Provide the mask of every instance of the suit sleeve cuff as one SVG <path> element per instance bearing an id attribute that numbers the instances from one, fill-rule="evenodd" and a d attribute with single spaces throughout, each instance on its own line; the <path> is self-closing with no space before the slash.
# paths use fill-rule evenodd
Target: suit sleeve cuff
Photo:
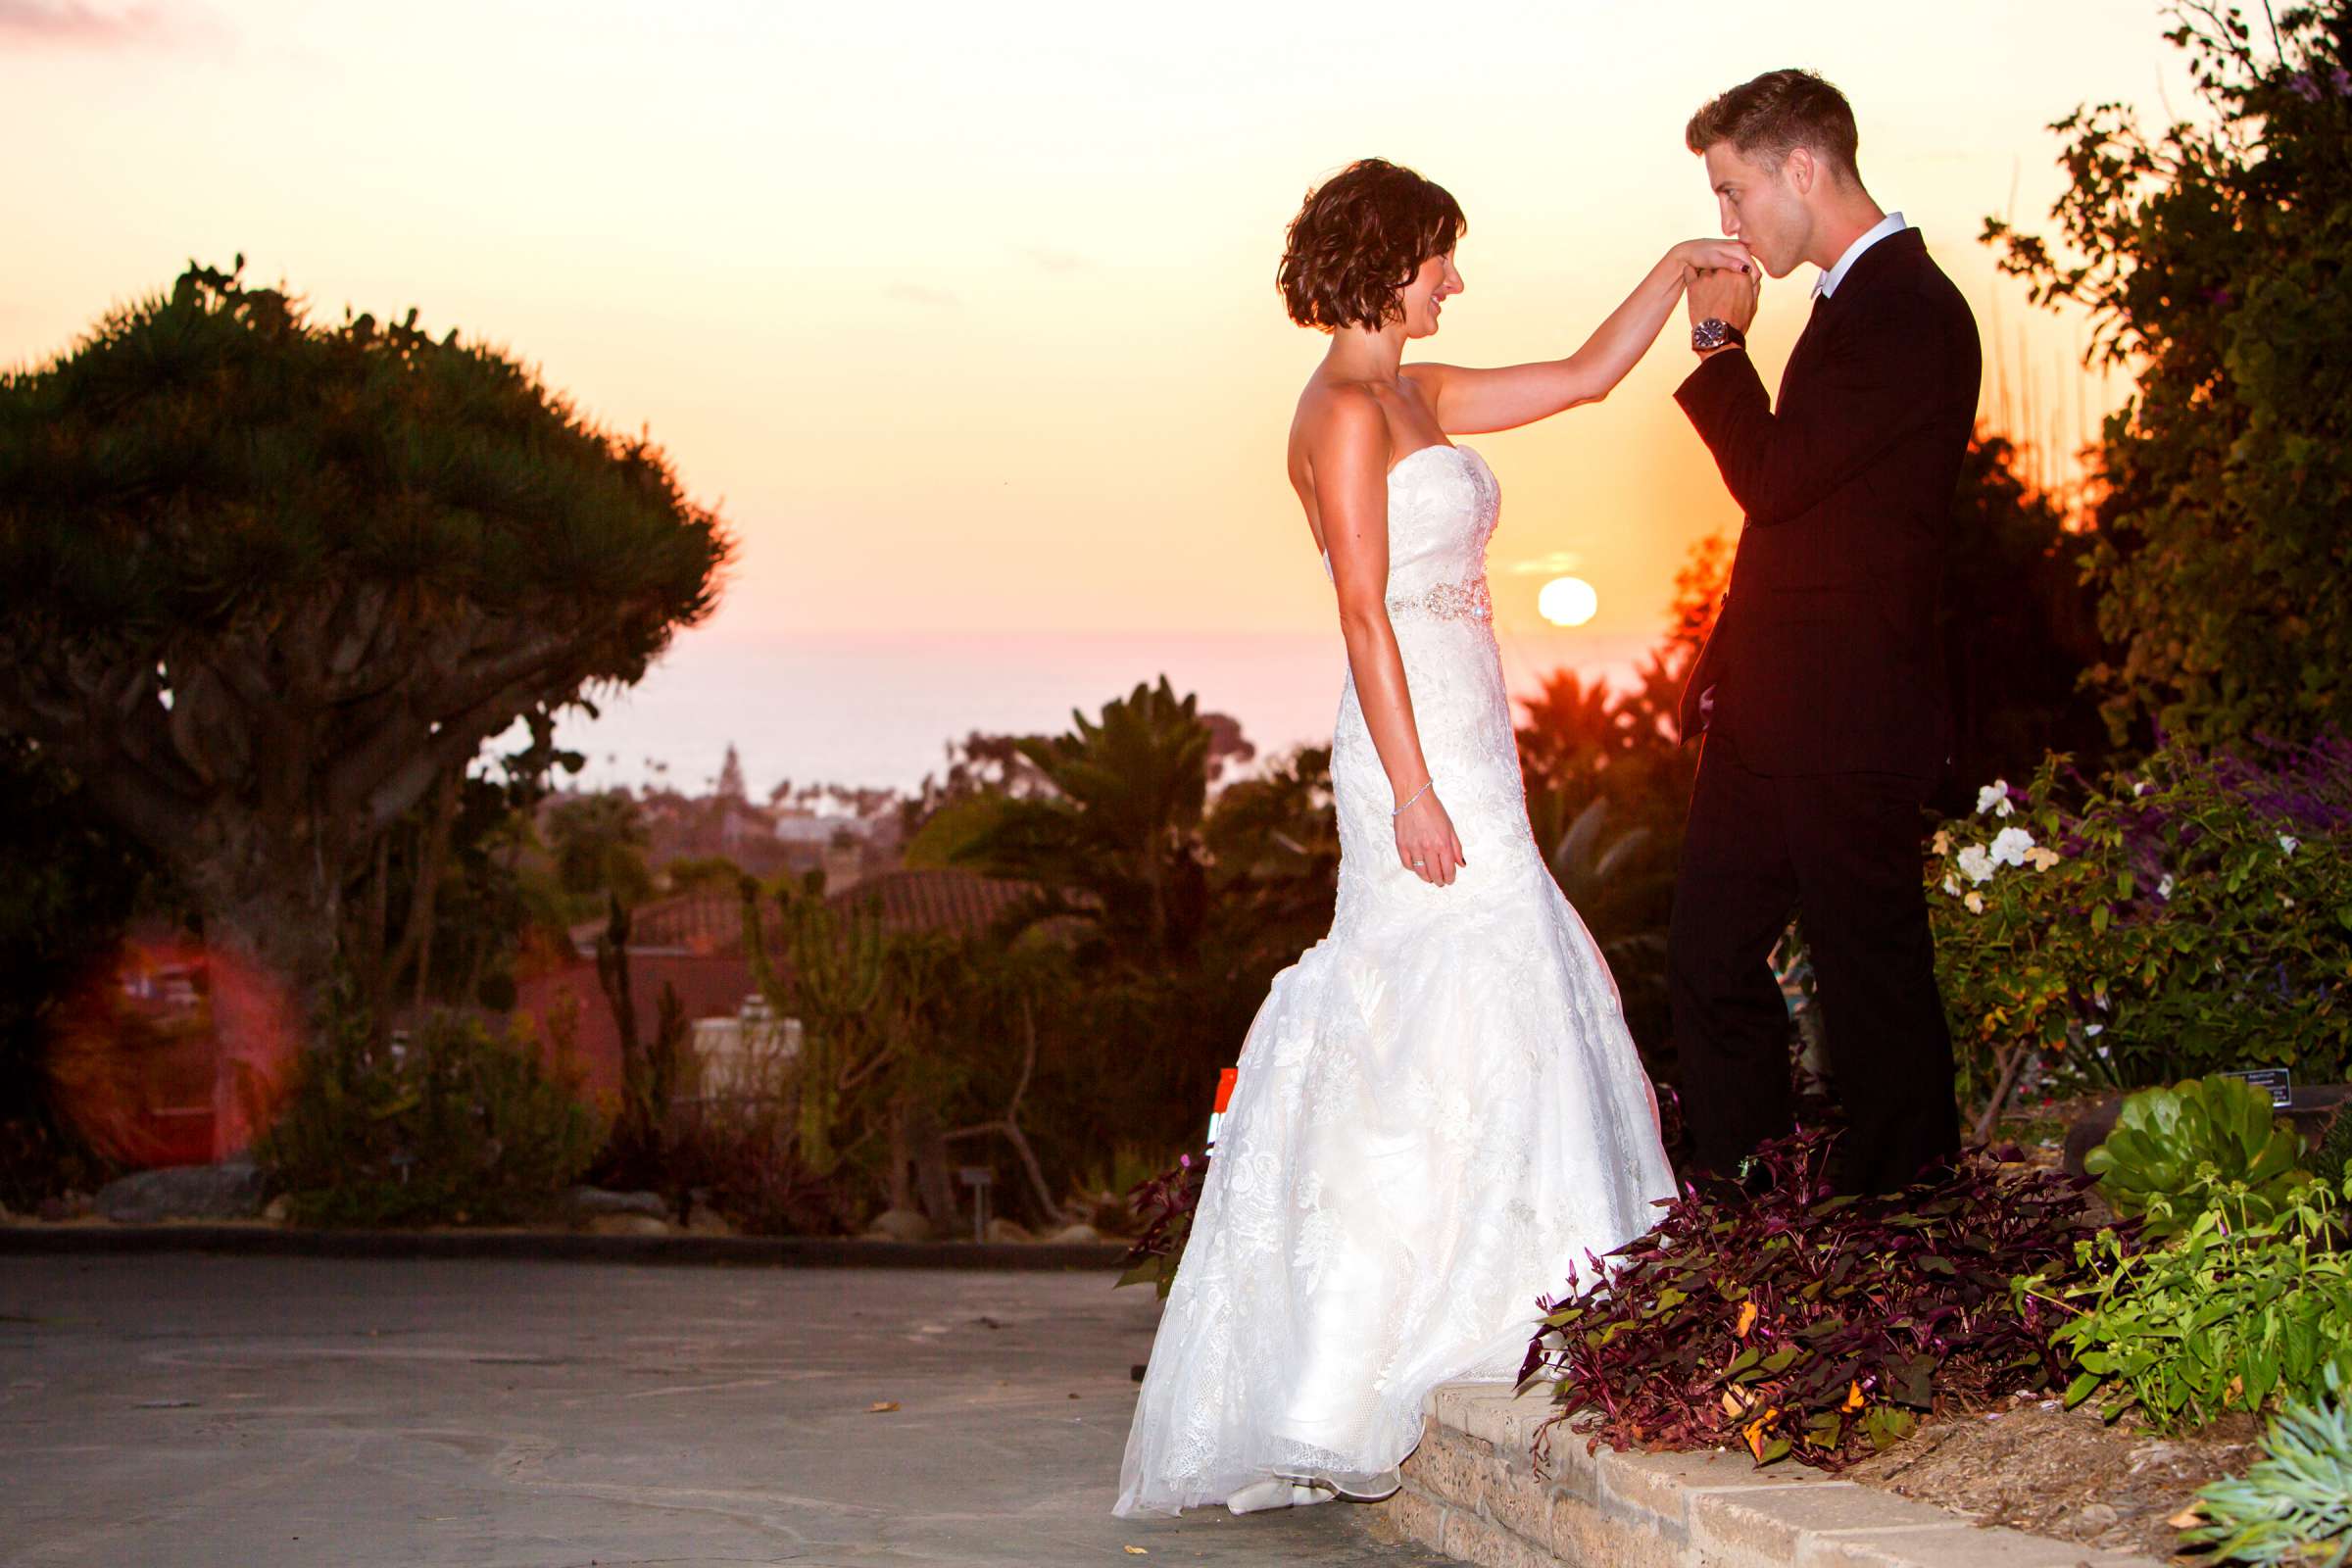
<path id="1" fill-rule="evenodd" d="M 1689 410 L 1692 398 L 1700 394 L 1704 388 L 1727 372 L 1721 368 L 1735 361 L 1746 368 L 1750 375 L 1755 373 L 1744 347 L 1733 346 L 1702 358 L 1673 394 L 1677 402 Z"/>

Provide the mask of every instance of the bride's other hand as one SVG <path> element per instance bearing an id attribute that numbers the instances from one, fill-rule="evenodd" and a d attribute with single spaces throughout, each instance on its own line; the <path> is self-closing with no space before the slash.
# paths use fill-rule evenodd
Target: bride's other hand
<path id="1" fill-rule="evenodd" d="M 1672 253 L 1685 269 L 1687 285 L 1697 272 L 1707 270 L 1751 271 L 1754 266 L 1747 245 L 1736 239 L 1693 239 L 1677 244 Z"/>
<path id="2" fill-rule="evenodd" d="M 1432 789 L 1396 815 L 1395 831 L 1401 864 L 1433 885 L 1450 886 L 1458 869 L 1466 863 L 1460 842 L 1446 811 Z"/>

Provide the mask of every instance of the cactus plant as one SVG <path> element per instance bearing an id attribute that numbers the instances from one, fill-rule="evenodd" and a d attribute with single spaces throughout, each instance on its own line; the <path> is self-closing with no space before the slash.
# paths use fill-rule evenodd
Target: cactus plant
<path id="1" fill-rule="evenodd" d="M 798 1123 L 801 1161 L 818 1176 L 831 1172 L 839 1156 L 834 1140 L 845 1114 L 844 1092 L 872 1071 L 875 1055 L 892 1050 L 886 1010 L 879 1006 L 892 974 L 891 955 L 877 906 L 860 903 L 839 912 L 824 901 L 821 872 L 801 889 L 785 889 L 777 898 L 785 952 L 791 960 L 788 977 L 776 974 L 762 932 L 758 887 L 747 877 L 742 888 L 747 950 L 756 983 L 779 1016 L 797 1017 L 802 1024 Z"/>

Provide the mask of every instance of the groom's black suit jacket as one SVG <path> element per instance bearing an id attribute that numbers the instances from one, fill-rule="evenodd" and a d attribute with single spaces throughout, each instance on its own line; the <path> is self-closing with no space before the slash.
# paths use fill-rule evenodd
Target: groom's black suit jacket
<path id="1" fill-rule="evenodd" d="M 1763 775 L 1885 772 L 1931 780 L 1946 763 L 1952 743 L 1937 621 L 1944 536 L 1979 394 L 1982 357 L 1972 313 L 1910 228 L 1880 240 L 1858 257 L 1833 295 L 1821 298 L 1787 366 L 1776 410 L 1746 353 L 1728 350 L 1705 359 L 1675 393 L 1746 514 L 1723 609 L 1683 694 L 1679 720 L 1686 739 L 1701 730 L 1700 697 L 1712 690 L 1711 714 L 1702 722 L 1733 738 L 1743 764 Z"/>

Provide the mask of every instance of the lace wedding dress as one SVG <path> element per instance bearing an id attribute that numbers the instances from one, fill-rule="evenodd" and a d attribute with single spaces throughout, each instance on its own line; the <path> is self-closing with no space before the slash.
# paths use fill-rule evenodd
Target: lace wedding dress
<path id="1" fill-rule="evenodd" d="M 1421 1435 L 1424 1394 L 1449 1379 L 1514 1380 L 1539 1317 L 1535 1301 L 1653 1223 L 1652 1202 L 1673 1193 L 1645 1081 L 1601 955 L 1549 874 L 1530 829 L 1485 575 L 1485 549 L 1498 517 L 1498 487 L 1474 450 L 1443 444 L 1413 451 L 1389 472 L 1390 608 L 1426 760 L 1467 860 L 1450 888 L 1428 884 L 1398 863 L 1390 790 L 1350 678 L 1342 693 L 1331 764 L 1343 857 L 1332 931 L 1276 979 L 1241 1049 L 1237 1077 L 1186 1250 L 1168 1295 L 1125 1449 L 1116 1516 L 1221 1503 L 1242 1488 L 1277 1476 L 1318 1481 L 1348 1496 L 1385 1496 Z"/>

